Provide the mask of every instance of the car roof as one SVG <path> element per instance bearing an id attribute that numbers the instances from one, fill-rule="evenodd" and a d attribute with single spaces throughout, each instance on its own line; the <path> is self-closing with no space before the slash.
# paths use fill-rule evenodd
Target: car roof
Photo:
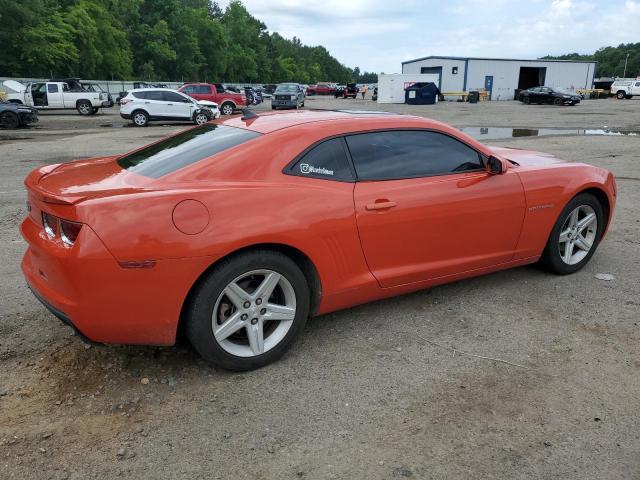
<path id="1" fill-rule="evenodd" d="M 379 120 L 382 118 L 391 122 L 397 122 L 401 124 L 405 121 L 414 120 L 418 118 L 432 122 L 434 127 L 441 124 L 435 121 L 413 116 L 380 111 L 336 110 L 297 110 L 285 113 L 275 112 L 260 113 L 254 117 L 244 120 L 238 116 L 222 121 L 223 125 L 239 128 L 243 128 L 265 134 L 278 130 L 304 124 L 327 121 L 345 120 L 356 121 L 359 123 L 366 123 L 371 120 Z"/>
<path id="2" fill-rule="evenodd" d="M 177 90 L 169 88 L 157 87 L 146 87 L 144 88 L 132 89 L 128 91 L 130 92 L 151 91 L 166 91 L 178 93 L 182 93 L 183 92 L 178 92 Z"/>

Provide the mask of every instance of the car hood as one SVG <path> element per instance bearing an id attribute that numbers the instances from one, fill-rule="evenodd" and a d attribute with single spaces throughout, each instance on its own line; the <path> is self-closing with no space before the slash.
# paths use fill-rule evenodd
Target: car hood
<path id="1" fill-rule="evenodd" d="M 552 155 L 546 153 L 535 151 L 512 148 L 500 147 L 490 147 L 491 151 L 499 156 L 516 163 L 524 167 L 536 167 L 561 163 L 565 163 L 566 161 L 557 158 Z"/>
<path id="2" fill-rule="evenodd" d="M 26 91 L 26 86 L 23 84 L 19 82 L 12 80 L 7 80 L 3 82 L 3 85 L 14 92 L 23 93 Z"/>
<path id="3" fill-rule="evenodd" d="M 117 162 L 117 156 L 111 156 L 84 160 L 79 160 L 61 164 L 47 166 L 33 172 L 25 181 L 26 185 L 41 194 L 48 201 L 52 203 L 74 204 L 87 199 L 151 190 L 148 185 L 154 180 L 122 169 Z"/>
<path id="4" fill-rule="evenodd" d="M 197 103 L 202 106 L 210 107 L 214 107 L 217 108 L 218 106 L 219 105 L 215 102 L 204 100 L 199 100 Z"/>

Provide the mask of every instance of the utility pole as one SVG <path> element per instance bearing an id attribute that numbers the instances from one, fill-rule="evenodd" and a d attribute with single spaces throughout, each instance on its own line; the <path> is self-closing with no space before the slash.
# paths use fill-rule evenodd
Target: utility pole
<path id="1" fill-rule="evenodd" d="M 630 54 L 628 52 L 626 55 L 624 69 L 623 78 L 626 78 L 626 74 L 627 66 L 628 59 Z"/>

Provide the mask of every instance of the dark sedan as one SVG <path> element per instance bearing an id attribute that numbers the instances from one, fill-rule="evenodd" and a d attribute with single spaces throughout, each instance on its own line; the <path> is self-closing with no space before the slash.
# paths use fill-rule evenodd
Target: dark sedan
<path id="1" fill-rule="evenodd" d="M 544 104 L 542 103 L 557 105 L 575 105 L 580 103 L 581 98 L 578 94 L 561 89 L 542 86 L 537 86 L 520 92 L 519 96 L 519 100 L 525 104 Z"/>
<path id="2" fill-rule="evenodd" d="M 38 122 L 38 112 L 36 108 L 31 107 L 24 105 L 11 102 L 0 102 L 0 126 L 6 128 L 15 128 L 32 123 Z"/>

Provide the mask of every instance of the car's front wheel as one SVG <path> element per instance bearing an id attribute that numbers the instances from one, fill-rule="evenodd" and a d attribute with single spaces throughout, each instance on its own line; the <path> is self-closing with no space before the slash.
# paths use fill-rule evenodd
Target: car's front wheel
<path id="1" fill-rule="evenodd" d="M 594 253 L 602 236 L 605 225 L 605 220 L 602 206 L 596 197 L 588 193 L 583 193 L 573 198 L 565 207 L 559 217 L 551 233 L 541 259 L 541 264 L 554 273 L 563 275 L 576 272 L 586 264 Z"/>
<path id="2" fill-rule="evenodd" d="M 209 121 L 208 117 L 205 113 L 199 112 L 194 117 L 194 123 L 197 125 L 202 125 L 208 122 Z"/>
<path id="3" fill-rule="evenodd" d="M 87 116 L 92 114 L 93 112 L 93 108 L 92 104 L 88 101 L 84 100 L 82 100 L 77 103 L 77 110 L 80 115 Z"/>
<path id="4" fill-rule="evenodd" d="M 5 128 L 12 129 L 18 128 L 20 124 L 20 120 L 17 114 L 13 112 L 5 112 L 0 115 L 0 126 Z"/>
<path id="5" fill-rule="evenodd" d="M 286 352 L 303 329 L 309 314 L 310 304 L 309 288 L 304 275 L 296 263 L 284 254 L 268 250 L 246 252 L 222 261 L 203 279 L 191 296 L 186 311 L 186 334 L 191 343 L 204 359 L 213 364 L 228 370 L 241 371 L 256 369 L 275 361 Z"/>
<path id="6" fill-rule="evenodd" d="M 621 99 L 619 100 L 625 99 L 626 95 L 626 92 L 622 91 L 618 91 L 616 94 L 617 99 Z"/>
<path id="7" fill-rule="evenodd" d="M 221 107 L 220 108 L 222 114 L 225 115 L 232 115 L 234 110 L 234 108 L 233 104 L 226 102 L 228 103 L 223 103 Z"/>

